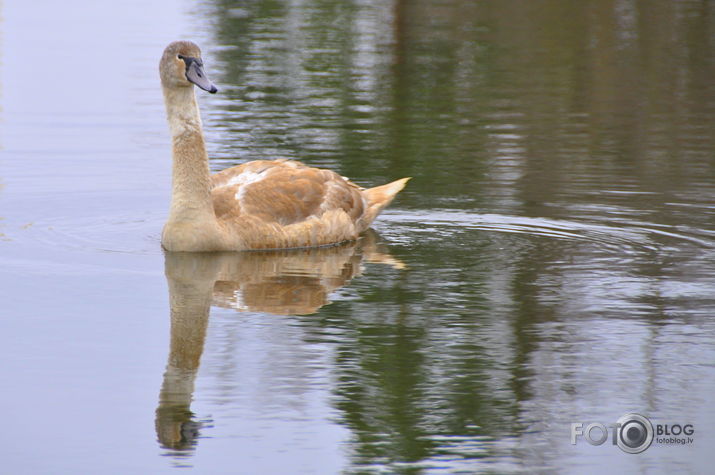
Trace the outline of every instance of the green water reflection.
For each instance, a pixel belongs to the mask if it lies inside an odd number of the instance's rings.
[[[202,98],[214,170],[255,158],[288,157],[331,168],[362,184],[373,185],[404,176],[415,177],[377,226],[401,267],[374,267],[349,284],[356,296],[296,314],[306,341],[324,341],[334,349],[332,402],[339,423],[350,430],[348,471],[388,470],[394,472],[550,469],[575,460],[588,465],[594,458],[619,456],[617,449],[589,453],[567,445],[569,421],[599,418],[609,421],[634,408],[664,417],[693,416],[689,408],[714,416],[697,397],[663,395],[683,386],[692,387],[694,394],[712,394],[712,371],[706,363],[715,351],[707,336],[713,334],[715,241],[714,215],[715,153],[715,16],[710,1],[570,1],[442,2],[399,1],[214,2],[204,8],[213,20],[214,47],[208,49],[207,66],[223,95]],[[594,346],[607,356],[608,368],[589,357]],[[620,393],[593,389],[595,384],[623,389]],[[689,334],[691,349],[676,343]],[[665,466],[674,461],[661,453]]]

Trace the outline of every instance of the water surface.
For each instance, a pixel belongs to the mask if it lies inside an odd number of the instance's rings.
[[[0,372],[6,420],[0,443],[6,469],[14,473],[164,473],[190,469],[203,473],[498,473],[606,468],[615,471],[703,473],[714,461],[715,322],[715,13],[709,1],[633,1],[379,2],[140,2],[90,6],[80,1],[0,4],[0,341],[6,362]],[[199,94],[213,170],[255,159],[285,157],[332,169],[366,187],[412,175],[409,185],[363,239],[347,246],[313,251],[207,255],[163,254],[158,240],[169,202],[170,153],[156,66],[163,47],[176,38],[191,38],[202,45],[207,72],[221,89],[218,95]],[[628,455],[611,445],[570,444],[571,422],[611,424],[628,411],[644,414],[656,424],[694,424],[694,442],[680,447],[655,442],[644,454]]]

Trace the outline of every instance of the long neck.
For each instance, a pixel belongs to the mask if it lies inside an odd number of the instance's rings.
[[[205,146],[200,115],[193,88],[188,86],[179,88],[164,88],[164,97],[172,139],[173,168],[172,177],[172,197],[169,221],[194,221],[200,218],[205,218],[215,219],[210,192],[210,176],[207,152]]]

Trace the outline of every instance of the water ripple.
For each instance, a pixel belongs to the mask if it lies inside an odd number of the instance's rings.
[[[668,246],[664,241],[674,241],[678,244],[688,243],[704,249],[715,249],[715,233],[677,226],[673,226],[642,222],[615,222],[611,224],[537,217],[529,217],[486,213],[484,214],[454,210],[431,210],[427,212],[396,210],[388,210],[383,217],[393,223],[409,225],[415,228],[435,232],[450,230],[454,228],[527,235],[563,240],[587,242],[608,248],[646,252],[657,252]]]
[[[44,219],[22,225],[15,229],[5,229],[5,237],[6,241],[35,242],[45,247],[79,251],[90,251],[108,253],[143,254],[157,254],[160,250],[161,216],[127,216],[116,215],[112,216],[55,217]]]

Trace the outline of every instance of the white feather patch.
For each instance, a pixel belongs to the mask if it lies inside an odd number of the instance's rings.
[[[227,184],[228,186],[239,185],[239,189],[234,197],[238,200],[241,199],[246,190],[247,185],[249,185],[265,179],[268,173],[263,170],[260,172],[249,171],[247,170],[236,176],[230,179]]]

